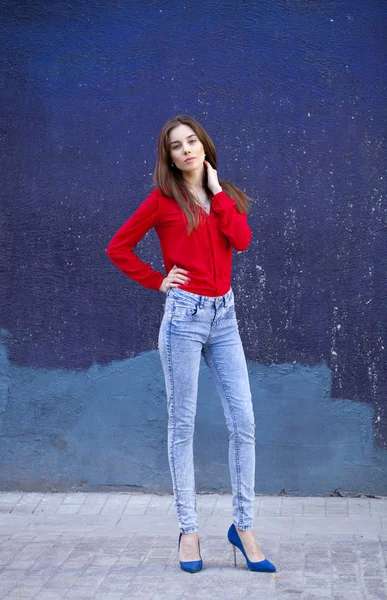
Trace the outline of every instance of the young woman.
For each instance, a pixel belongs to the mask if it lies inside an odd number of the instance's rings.
[[[249,198],[232,183],[218,179],[215,146],[203,127],[192,117],[180,115],[166,122],[159,136],[157,162],[154,174],[155,188],[124,225],[115,234],[106,250],[110,258],[125,274],[144,286],[166,294],[164,313],[159,332],[158,345],[166,383],[168,418],[168,456],[180,533],[178,543],[180,567],[194,573],[202,568],[199,542],[193,455],[193,442],[200,361],[202,355],[210,370],[220,396],[229,432],[229,464],[233,494],[232,509],[233,522],[228,532],[228,538],[233,546],[235,563],[235,547],[239,548],[246,558],[248,569],[256,571],[276,571],[274,565],[265,559],[253,534],[255,459],[255,423],[246,361],[239,333],[231,283],[232,250],[243,251],[250,245],[251,233],[247,220]],[[153,269],[149,263],[143,263],[133,250],[148,230],[153,226],[159,238],[167,276]]]

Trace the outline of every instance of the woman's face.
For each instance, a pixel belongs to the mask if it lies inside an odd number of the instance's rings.
[[[177,168],[184,172],[188,173],[199,168],[203,168],[204,156],[205,155],[204,148],[198,137],[189,125],[181,124],[173,129],[170,133],[169,139],[170,143],[170,158]]]

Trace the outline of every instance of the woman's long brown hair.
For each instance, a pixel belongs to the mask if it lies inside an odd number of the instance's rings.
[[[201,125],[193,118],[187,115],[178,115],[165,123],[161,131],[158,142],[158,154],[153,179],[155,186],[165,195],[175,199],[187,217],[188,225],[188,235],[199,226],[201,216],[206,218],[199,206],[191,190],[186,186],[181,171],[175,166],[171,167],[170,148],[170,142],[169,137],[172,129],[182,124],[188,125],[195,133],[203,145],[207,160],[213,168],[217,169],[217,161],[214,143]],[[238,211],[243,214],[249,214],[249,204],[252,199],[246,195],[243,191],[233,184],[227,181],[219,179],[219,183],[228,196],[236,201]],[[211,194],[207,184],[206,166],[205,165],[203,187]]]

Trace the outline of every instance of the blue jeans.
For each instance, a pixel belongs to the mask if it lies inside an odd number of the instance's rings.
[[[199,295],[177,288],[171,288],[167,291],[164,313],[159,331],[158,346],[166,383],[168,418],[168,456],[176,508],[181,533],[198,532],[198,524],[193,455],[193,441],[201,354],[210,370],[221,400],[229,433],[229,465],[232,489],[232,516],[235,526],[242,530],[252,529],[254,517],[255,441],[255,422],[247,366],[236,318],[234,296],[232,288],[223,296],[211,297]]]

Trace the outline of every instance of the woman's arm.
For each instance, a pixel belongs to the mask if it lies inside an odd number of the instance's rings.
[[[244,251],[249,245],[252,238],[252,233],[247,220],[247,215],[239,212],[235,200],[231,198],[222,190],[214,194],[211,206],[219,218],[220,227],[225,236],[228,238],[233,248],[238,251]]]
[[[149,196],[143,202],[134,213],[122,226],[115,234],[106,248],[106,252],[113,263],[125,273],[129,277],[133,279],[145,287],[158,291],[165,277],[165,276],[151,267],[149,263],[143,263],[133,250],[148,230],[150,230],[156,224],[159,210],[159,194],[157,190],[153,190]]]
[[[238,251],[244,251],[249,245],[252,237],[252,233],[247,220],[247,215],[240,213],[237,207],[236,201],[228,196],[222,189],[220,185],[217,172],[208,161],[203,161],[207,172],[207,184],[213,195],[211,206],[213,210],[219,218],[220,227],[223,233],[229,240],[233,248]]]

